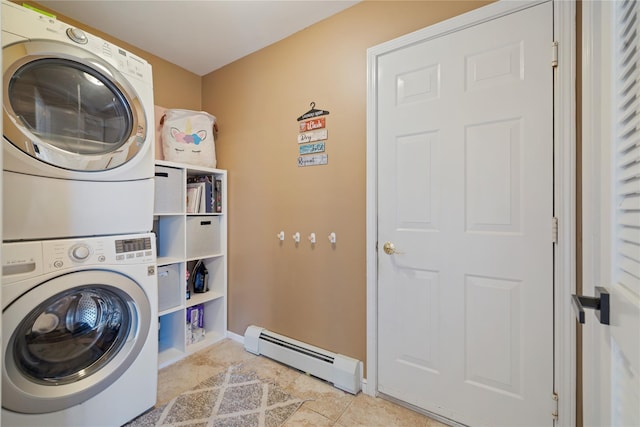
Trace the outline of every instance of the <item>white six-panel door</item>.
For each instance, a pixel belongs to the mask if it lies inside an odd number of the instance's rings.
[[[551,426],[553,382],[553,138],[552,3],[548,2],[496,19],[406,46],[380,56],[377,63],[378,217],[378,390],[389,396],[468,425]]]

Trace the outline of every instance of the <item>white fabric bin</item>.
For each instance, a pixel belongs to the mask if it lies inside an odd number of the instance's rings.
[[[185,211],[186,199],[183,178],[181,169],[161,166],[155,166],[155,186],[154,213],[180,213]]]
[[[182,295],[184,295],[186,291],[186,279],[180,277],[180,270],[178,264],[169,264],[171,265],[161,266],[157,267],[158,285],[158,308],[159,312],[180,306],[182,303]]]
[[[187,245],[186,254],[188,259],[192,259],[198,257],[207,257],[220,254],[220,218],[217,216],[193,216],[187,218]]]

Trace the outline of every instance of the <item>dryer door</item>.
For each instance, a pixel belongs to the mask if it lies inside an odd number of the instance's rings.
[[[99,270],[87,270],[62,275],[35,286],[13,302],[4,310],[2,319],[4,362],[2,377],[2,406],[12,411],[23,413],[46,413],[61,410],[81,403],[105,389],[122,375],[138,356],[148,338],[151,322],[151,308],[148,298],[140,286],[129,277],[114,272]]]
[[[29,156],[57,167],[78,171],[98,171],[112,169],[126,163],[138,153],[145,142],[147,126],[141,100],[124,76],[107,62],[83,48],[55,41],[29,40],[11,44],[3,48],[3,131],[5,139]]]

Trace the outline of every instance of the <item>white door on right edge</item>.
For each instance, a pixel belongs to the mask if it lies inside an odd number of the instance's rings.
[[[553,135],[552,2],[546,2],[490,21],[399,48],[377,58],[378,222],[378,388],[379,392],[464,424],[488,426],[553,426]]]
[[[583,127],[583,164],[584,216],[583,227],[584,257],[583,294],[589,296],[595,295],[595,287],[604,287],[610,294],[610,324],[601,324],[593,313],[588,311],[585,317],[583,348],[583,367],[584,425],[588,427],[616,426],[640,427],[640,99],[640,3],[632,1],[609,2],[585,2],[583,6],[584,27],[593,36],[583,44],[586,49],[584,70],[590,69],[591,81],[585,78]]]

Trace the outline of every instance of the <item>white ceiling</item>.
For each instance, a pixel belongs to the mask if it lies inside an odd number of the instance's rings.
[[[283,1],[263,0],[71,0],[38,0],[39,4],[113,36],[199,75],[203,75],[282,39],[353,5],[360,0],[287,0]]]

